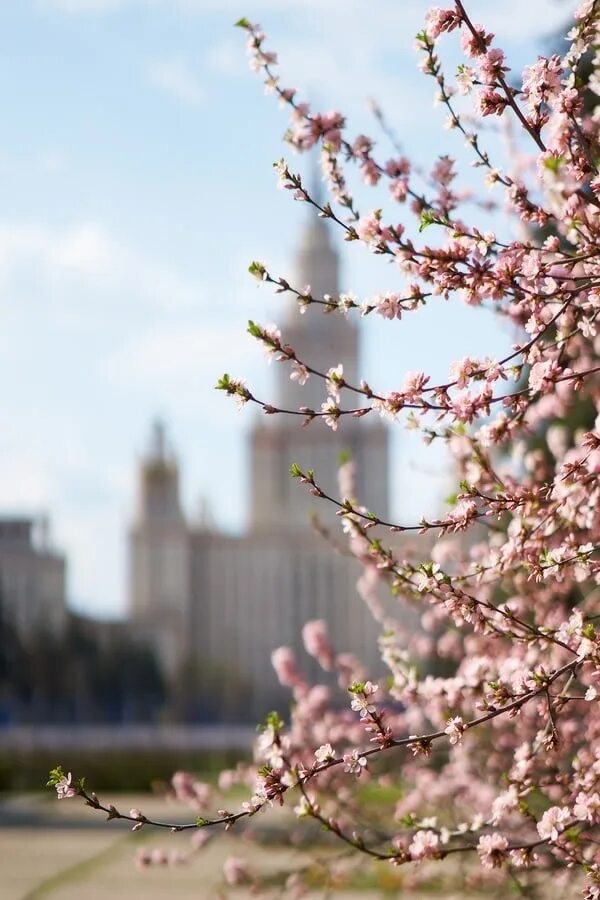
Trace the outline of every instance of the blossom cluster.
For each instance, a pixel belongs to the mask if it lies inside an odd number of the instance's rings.
[[[443,153],[426,173],[400,152],[386,159],[369,135],[351,135],[342,112],[318,113],[281,81],[277,58],[260,27],[242,18],[252,67],[290,114],[285,141],[299,153],[318,147],[329,200],[316,198],[283,159],[275,165],[280,185],[330,223],[344,240],[393,264],[398,287],[359,298],[351,293],[320,296],[254,261],[250,273],[295,303],[303,315],[377,315],[396,326],[439,298],[494,310],[519,336],[508,354],[496,360],[476,353],[453,361],[445,380],[437,384],[426,369],[404,373],[392,390],[350,378],[338,359],[322,371],[288,345],[277,327],[249,322],[248,331],[300,386],[315,378],[323,387],[322,406],[281,409],[255,395],[243,380],[225,374],[217,386],[242,405],[256,405],[269,415],[297,416],[308,427],[338,428],[346,418],[378,417],[420,432],[425,443],[445,443],[457,474],[457,488],[443,516],[415,521],[392,521],[356,501],[351,466],[342,465],[339,497],[321,487],[319,473],[293,466],[291,472],[318,500],[335,506],[345,536],[344,550],[361,564],[358,591],[381,628],[379,646],[386,677],[376,677],[332,639],[322,618],[303,625],[305,651],[324,673],[312,684],[290,647],[273,649],[272,667],[293,700],[288,723],[270,715],[256,744],[256,763],[222,774],[221,788],[243,782],[251,796],[237,813],[221,810],[195,827],[230,827],[273,806],[290,803],[297,818],[314,820],[357,855],[397,865],[435,863],[460,853],[479,863],[482,885],[509,876],[525,891],[552,870],[562,896],[600,897],[600,631],[598,627],[600,576],[600,211],[600,3],[588,0],[579,5],[564,53],[540,57],[518,74],[490,31],[472,19],[464,2],[431,9],[416,42],[422,70],[434,82],[435,98],[446,110],[449,141],[461,137],[487,188],[493,188],[507,210],[507,237],[489,229],[485,203],[458,188],[458,161]],[[511,168],[497,164],[485,144],[496,121],[512,123],[518,145]],[[178,798],[200,810],[212,804],[212,793],[181,772],[172,786]],[[369,780],[374,791],[396,791],[387,815],[378,807],[375,822],[357,787]],[[54,781],[59,797],[82,796],[95,808],[110,810],[62,773]],[[384,195],[361,212],[352,191],[353,178],[369,188],[385,188]],[[456,42],[465,58],[451,77],[441,59],[445,42]],[[244,862],[233,859],[224,876],[230,885],[249,880]],[[297,870],[290,885],[301,896],[303,872]],[[146,826],[148,819],[117,815]]]

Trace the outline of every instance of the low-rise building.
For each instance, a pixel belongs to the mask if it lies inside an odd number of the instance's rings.
[[[0,520],[0,605],[3,621],[11,623],[24,643],[33,632],[46,630],[56,636],[64,631],[67,616],[66,595],[66,558],[54,548],[50,542],[47,518],[41,516],[36,518],[32,517],[2,516]]]

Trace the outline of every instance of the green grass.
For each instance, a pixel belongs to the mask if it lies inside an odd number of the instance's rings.
[[[60,764],[65,771],[70,771],[77,777],[85,776],[86,782],[90,789],[98,791],[147,792],[158,782],[168,782],[175,771],[182,770],[200,773],[203,780],[214,782],[222,768],[234,765],[240,758],[239,752],[195,752],[119,751],[99,753],[95,751],[71,751],[67,749],[58,753],[34,750],[26,752],[0,751],[0,792],[42,790],[46,783],[49,770]]]

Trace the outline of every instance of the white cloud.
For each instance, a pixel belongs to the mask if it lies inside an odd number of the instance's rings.
[[[205,96],[203,88],[195,76],[181,59],[172,59],[150,64],[148,71],[148,76],[151,83],[169,93],[185,104],[196,106],[202,102]]]
[[[122,609],[124,558],[124,534],[123,507],[114,501],[116,496],[128,497],[127,515],[131,514],[131,484],[124,485],[121,472],[112,470],[110,465],[99,465],[91,457],[79,430],[76,426],[50,429],[42,456],[37,450],[44,423],[26,411],[20,418],[18,409],[3,423],[2,464],[0,471],[0,507],[2,515],[49,516],[51,543],[67,557],[68,600],[87,612],[117,615]]]
[[[396,0],[381,0],[375,11],[368,11],[364,0],[331,0],[326,4],[319,0],[286,0],[285,7],[286,12],[312,13],[303,17],[305,27],[345,39],[351,36],[356,39],[357,43],[345,44],[359,50],[370,33],[376,32],[381,46],[397,50],[406,38],[405,26],[413,27],[412,35],[423,21],[426,10],[432,4],[417,0],[407,0],[400,6]],[[509,38],[520,40],[550,35],[568,19],[576,5],[575,0],[533,0],[528,4],[523,4],[522,0],[505,0],[500,4],[490,4],[488,0],[472,0],[467,6],[471,16],[495,30],[500,40]],[[40,7],[68,14],[111,13],[124,8],[165,9],[185,14],[201,15],[216,12],[236,16],[240,13],[240,0],[37,0]],[[281,15],[283,5],[281,0],[252,0],[250,14],[252,18],[270,14]],[[356,62],[357,56],[353,54],[352,61]],[[268,21],[261,23],[268,28]]]
[[[334,106],[350,116],[352,127],[377,129],[365,111],[368,97],[375,97],[398,129],[410,132],[409,142],[413,139],[415,122],[419,121],[421,130],[441,127],[442,116],[438,113],[424,123],[422,113],[432,102],[434,87],[432,80],[417,74],[417,55],[413,50],[413,37],[422,26],[428,4],[420,0],[407,0],[402,5],[393,0],[382,0],[373,11],[367,12],[363,0],[334,0],[325,4],[317,0],[292,0],[285,4],[285,15],[279,0],[257,0],[252,5],[251,18],[259,18],[266,32],[269,47],[278,53],[283,84],[297,88],[318,107]],[[534,0],[525,8],[520,0],[508,0],[496,6],[479,0],[471,0],[471,13],[495,32],[500,46],[507,42],[526,44],[560,34],[574,5],[558,0]],[[239,35],[225,38],[213,46],[206,57],[206,65],[219,76],[248,78],[247,67]],[[208,12],[218,4],[212,0],[189,0],[182,5],[187,11]],[[455,69],[458,43],[454,35],[442,42],[452,57],[450,69]],[[219,0],[219,8],[239,7],[227,0]]]
[[[59,229],[37,224],[0,222],[0,287],[5,298],[10,297],[9,286],[16,280],[23,280],[26,276],[45,286],[46,293],[49,285],[54,297],[62,298],[63,305],[75,303],[80,307],[83,296],[90,300],[99,301],[103,310],[109,305],[122,302],[124,295],[132,305],[141,303],[170,309],[197,305],[200,299],[198,287],[185,281],[168,266],[147,256],[136,248],[127,244],[98,222],[82,222],[70,227]]]
[[[209,51],[205,60],[207,65],[210,70],[220,75],[224,75],[228,77],[237,77],[246,76],[248,72],[248,66],[243,51],[241,51],[240,42],[231,38],[228,38],[215,44]]]
[[[271,48],[279,53],[283,83],[297,88],[318,106],[334,106],[350,116],[352,128],[377,130],[365,110],[368,97],[375,97],[400,130],[410,130],[409,151],[415,122],[419,120],[427,142],[427,127],[440,127],[441,117],[426,123],[420,118],[424,105],[428,107],[435,90],[431,79],[416,76],[416,55],[412,50],[413,36],[422,27],[428,4],[420,0],[381,0],[376,9],[368,11],[363,0],[286,0],[253,0],[250,15],[265,27]],[[495,32],[500,46],[506,42],[527,45],[533,39],[538,43],[560,33],[574,7],[574,0],[533,0],[525,7],[520,0],[507,0],[495,6],[483,0],[471,0],[469,11]],[[201,17],[214,14],[234,20],[239,13],[239,0],[42,0],[62,12],[111,11],[127,7],[143,15],[156,11]],[[180,59],[153,64],[149,72],[150,81],[187,103],[198,104],[203,98],[203,87]],[[229,35],[209,48],[204,60],[205,67],[221,76],[248,78],[242,39],[229,28]],[[458,43],[454,35],[442,43],[455,56]]]
[[[101,617],[116,617],[125,613],[126,605],[124,596],[126,561],[126,527],[121,509],[113,502],[99,505],[87,510],[79,510],[63,517],[53,530],[56,535],[56,543],[61,550],[67,552],[69,602],[77,611]],[[126,511],[128,519],[132,514],[132,507]],[[99,549],[99,538],[102,544]]]
[[[124,522],[131,512],[134,446],[143,440],[148,419],[161,409],[172,422],[176,441],[185,451],[188,482],[210,491],[215,507],[234,517],[242,505],[241,457],[238,430],[252,421],[250,408],[237,417],[232,403],[211,388],[221,371],[244,376],[260,396],[272,397],[273,367],[265,368],[259,348],[245,336],[240,306],[245,304],[260,321],[279,320],[289,299],[256,291],[245,275],[239,287],[230,273],[246,269],[235,261],[221,284],[201,285],[181,275],[169,261],[135,245],[95,220],[56,229],[41,224],[0,222],[0,307],[3,317],[0,357],[18,390],[6,391],[0,506],[51,510],[58,536],[71,558],[74,597],[97,607],[114,602],[123,585]],[[269,36],[269,44],[279,53],[284,81],[307,91],[314,105],[349,109],[353,131],[367,95],[375,95],[406,140],[430,127],[437,130],[444,116],[438,110],[423,127],[433,91],[432,81],[418,76],[411,45],[429,4],[422,0],[383,0],[371,7],[362,0],[253,0],[243,9],[239,0],[37,0],[37,8],[73,16],[115,14],[129,9],[142,26],[154,13],[195,15],[184,26],[201,37],[207,15],[218,17],[222,38],[193,69],[172,53],[172,45],[145,52],[144,61],[159,56],[144,74],[158,87],[187,104],[202,103],[206,69],[223,76],[250,79],[241,35],[227,25],[243,12],[259,19]],[[495,32],[500,45],[510,39],[524,48],[560,28],[574,6],[572,2],[469,0],[469,10]],[[376,379],[397,377],[390,367],[399,354],[394,331],[387,344],[371,339],[364,356]],[[412,331],[403,323],[402,368],[413,368],[412,351],[422,360],[423,331]],[[402,491],[422,499],[411,473],[401,484],[397,500],[404,513],[407,500]],[[246,264],[256,253],[248,229],[235,246]],[[269,267],[285,275],[288,267],[274,258],[275,246],[269,250]],[[107,469],[121,473],[127,487],[107,482]],[[480,336],[460,326],[465,342],[480,343]],[[273,309],[268,317],[256,312],[259,304]],[[212,260],[203,259],[208,272],[216,270]],[[448,353],[458,352],[453,338]],[[445,43],[449,47],[457,43],[452,35]],[[253,251],[241,252],[245,241]],[[48,406],[48,423],[41,415]]]
[[[0,506],[4,515],[11,512],[26,514],[35,514],[49,509],[56,499],[56,484],[51,473],[40,461],[36,454],[25,450],[22,445],[16,446],[13,440],[12,446],[2,443],[2,467],[0,473]]]
[[[245,371],[255,362],[254,344],[239,325],[229,331],[226,327],[200,326],[196,324],[150,331],[136,338],[134,342],[123,347],[109,358],[106,364],[112,378],[121,383],[142,383],[147,386],[169,380],[172,387],[174,382],[188,384],[201,373],[207,373],[213,382],[229,360],[235,362],[240,370]]]
[[[181,327],[180,342],[160,348],[159,333],[197,316],[203,292],[198,284],[187,282],[168,264],[141,251],[98,222],[80,222],[60,229],[33,222],[11,222],[0,220],[0,302],[3,327],[0,337],[0,366],[10,374],[11,387],[4,397],[0,434],[0,510],[50,514],[58,544],[69,558],[70,598],[89,609],[118,611],[123,599],[125,523],[132,513],[131,488],[134,483],[134,447],[148,420],[158,407],[171,413],[188,380],[186,415],[197,416],[200,407],[194,358],[207,381],[209,358],[214,382],[219,372],[215,356],[209,357],[210,349],[220,344],[213,333],[209,345],[188,339],[193,330]],[[158,348],[136,343],[136,337],[152,326],[156,331]],[[111,378],[105,359],[121,354],[122,378]],[[166,376],[170,352],[177,377],[175,382]],[[231,411],[223,398],[214,416],[224,416]],[[127,368],[127,353],[133,354]]]

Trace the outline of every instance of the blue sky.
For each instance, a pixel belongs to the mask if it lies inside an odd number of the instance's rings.
[[[258,257],[280,274],[289,274],[296,239],[308,210],[277,189],[271,163],[284,154],[292,166],[304,166],[280,142],[286,117],[247,68],[242,35],[231,26],[241,14],[260,21],[280,55],[285,83],[297,86],[320,108],[340,108],[348,114],[352,132],[376,130],[365,103],[370,95],[381,101],[409,153],[427,167],[442,152],[464,156],[458,137],[442,130],[444,114],[432,106],[432,83],[418,72],[412,44],[428,4],[414,0],[383,0],[375,5],[356,0],[205,0],[5,0],[0,5],[0,355],[4,382],[0,444],[0,512],[50,512],[57,544],[69,555],[69,601],[80,610],[111,617],[126,608],[126,529],[135,503],[135,466],[154,416],[164,416],[182,461],[185,507],[192,513],[204,495],[224,528],[243,528],[246,494],[244,437],[253,417],[248,409],[241,413],[212,387],[223,370],[245,377],[266,396],[270,378],[260,350],[245,334],[245,320],[276,321],[279,299],[246,276],[247,263]],[[364,328],[364,373],[374,384],[391,389],[408,369],[423,368],[442,378],[451,360],[464,354],[501,353],[514,338],[484,313],[440,302],[434,309],[393,326],[368,321]],[[539,52],[573,7],[567,2],[505,0],[501,5],[472,0],[470,10],[493,29],[518,68]],[[450,481],[445,462],[400,431],[394,445],[394,510],[405,519],[439,502]],[[395,273],[362,248],[343,245],[345,287],[368,294],[397,284]],[[363,207],[369,210],[387,201],[358,187]]]

